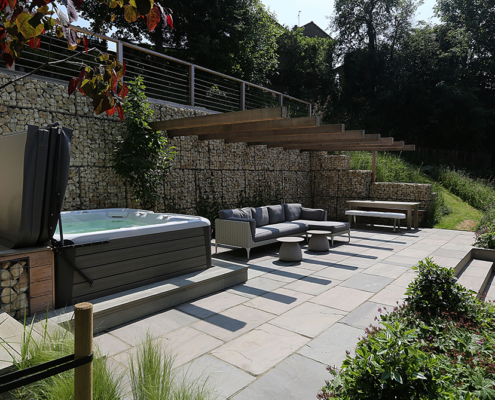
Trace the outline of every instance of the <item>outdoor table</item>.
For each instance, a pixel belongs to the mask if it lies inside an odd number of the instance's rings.
[[[317,252],[324,252],[329,251],[329,242],[327,236],[330,232],[321,230],[310,230],[306,232],[312,236],[309,240],[308,247],[309,250]]]
[[[402,210],[406,210],[407,214],[407,229],[410,230],[411,228],[412,213],[414,209],[414,228],[418,230],[418,213],[420,202],[410,202],[388,201],[362,200],[350,200],[346,202],[349,204],[349,209],[356,209],[360,207],[367,207],[379,209]]]
[[[302,261],[302,254],[301,249],[299,243],[300,242],[304,241],[304,239],[300,237],[283,237],[281,238],[277,238],[277,241],[281,242],[282,244],[280,248],[279,255],[279,260],[284,261],[290,262],[297,261]]]

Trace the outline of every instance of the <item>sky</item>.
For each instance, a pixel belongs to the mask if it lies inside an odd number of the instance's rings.
[[[326,17],[333,13],[333,1],[325,0],[306,0],[302,1],[290,0],[261,0],[262,3],[277,15],[278,23],[292,27],[298,24],[298,14],[300,10],[300,24],[304,25],[312,21],[329,34],[328,26],[329,22]],[[433,15],[433,7],[435,4],[435,0],[424,0],[424,4],[418,9],[416,20],[423,20],[428,21]]]

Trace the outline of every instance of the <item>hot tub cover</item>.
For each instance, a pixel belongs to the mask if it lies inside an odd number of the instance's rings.
[[[1,173],[0,208],[0,245],[10,248],[19,248],[44,245],[48,244],[54,233],[61,210],[68,182],[72,130],[61,126],[58,122],[46,127],[28,126],[28,130],[0,136],[0,169]]]

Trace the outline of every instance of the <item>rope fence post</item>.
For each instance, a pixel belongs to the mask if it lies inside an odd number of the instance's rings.
[[[75,347],[74,360],[93,354],[93,305],[87,302],[74,305],[74,333]],[[93,362],[89,363],[75,368],[74,375],[74,400],[93,400]]]

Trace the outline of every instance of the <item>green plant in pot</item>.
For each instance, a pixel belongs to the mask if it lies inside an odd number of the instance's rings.
[[[141,208],[151,209],[156,207],[159,196],[159,189],[167,172],[171,167],[171,163],[176,153],[175,148],[168,145],[167,138],[159,131],[153,131],[147,122],[153,120],[154,112],[151,108],[146,96],[142,77],[138,76],[134,81],[127,82],[129,89],[129,93],[124,104],[124,110],[126,130],[124,134],[118,138],[112,159],[113,167],[117,174],[123,178],[133,191],[136,201],[140,202]]]

